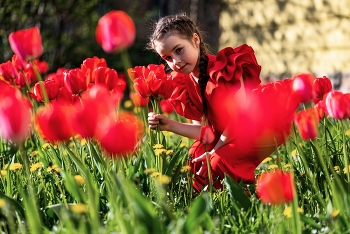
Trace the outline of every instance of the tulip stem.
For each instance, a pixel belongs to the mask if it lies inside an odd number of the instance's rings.
[[[212,190],[213,192],[212,185],[212,181],[211,168],[209,156],[207,148],[207,144],[204,144],[205,148],[206,156],[207,167],[208,173],[208,181],[209,185],[207,186],[209,186],[210,196],[212,199]]]
[[[128,69],[132,67],[131,61],[127,50],[125,49],[121,51],[120,50],[120,54],[125,73],[127,78],[127,82],[129,87],[129,92],[131,93],[133,90],[133,83],[131,79],[128,74]]]

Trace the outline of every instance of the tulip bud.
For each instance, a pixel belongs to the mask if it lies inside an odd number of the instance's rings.
[[[200,134],[200,141],[204,144],[209,144],[213,142],[215,138],[215,135],[211,127],[207,126],[203,126],[201,129]]]

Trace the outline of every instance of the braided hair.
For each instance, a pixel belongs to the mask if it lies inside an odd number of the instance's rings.
[[[207,44],[203,42],[203,33],[199,29],[197,25],[184,13],[179,14],[166,16],[162,18],[154,24],[153,31],[150,37],[149,43],[147,45],[148,49],[154,50],[154,42],[161,40],[170,34],[178,35],[189,40],[192,38],[194,33],[195,33],[199,36],[200,40],[199,49],[200,47],[199,68],[200,71],[198,83],[200,87],[201,94],[203,106],[203,113],[202,124],[204,125],[208,124],[207,115],[207,102],[205,96],[205,91],[206,87],[209,77],[207,70],[208,64],[208,58],[207,53],[209,52]]]

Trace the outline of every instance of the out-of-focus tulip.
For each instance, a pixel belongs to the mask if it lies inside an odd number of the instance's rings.
[[[16,54],[15,53],[12,57],[12,60],[11,61],[13,65],[14,65],[17,70],[17,71],[21,71],[24,70],[27,65],[27,61],[23,60]]]
[[[123,11],[117,10],[113,10],[100,18],[97,25],[96,32],[96,38],[97,42],[101,45],[103,50],[107,53],[111,53],[120,51],[129,47],[133,44],[136,36],[136,30],[135,25],[133,21],[129,15]]]
[[[75,69],[73,69],[66,72],[64,72],[64,81],[65,85],[69,91],[73,94],[79,94],[87,89],[89,82],[90,82],[89,79],[87,79],[86,75],[81,69],[77,68]]]
[[[88,80],[93,83],[94,81],[95,83],[95,78],[93,74],[95,70],[96,69],[100,67],[107,67],[106,59],[102,58],[101,59],[95,56],[94,57],[85,59],[81,65],[81,69],[83,70],[86,75]]]
[[[0,89],[1,87],[0,100],[0,136],[5,139],[18,143],[26,139],[30,132],[31,110],[30,102],[23,97],[19,90],[2,82],[1,81]]]
[[[19,30],[11,33],[9,36],[9,41],[12,51],[20,57],[20,59],[25,60],[31,60],[37,58],[42,55],[43,49],[42,44],[42,40],[39,29],[38,27],[34,27],[27,29],[23,30]]]
[[[256,185],[257,194],[263,203],[275,205],[286,203],[292,201],[294,196],[293,189],[294,180],[292,174],[288,172],[284,172],[279,169],[275,169],[277,170],[262,173],[258,178]]]
[[[62,142],[67,140],[73,136],[72,124],[71,121],[73,114],[73,110],[70,106],[65,106],[58,102],[54,102],[38,109],[35,120],[37,127],[38,134],[44,139],[52,143]]]
[[[141,97],[146,98],[152,95],[154,97],[158,99],[168,99],[173,91],[173,81],[171,75],[166,74],[164,68],[163,64],[159,65],[151,64],[146,67],[142,66],[137,66],[133,68],[128,69],[128,74],[131,79],[134,83],[134,89]]]
[[[133,92],[129,94],[130,98],[134,104],[134,106],[139,107],[143,107],[147,106],[149,102],[149,98],[145,98],[141,97],[138,93],[136,93]]]
[[[170,113],[174,112],[175,109],[174,108],[169,100],[161,100],[160,103],[160,107],[163,112],[166,113],[170,114]]]
[[[43,89],[44,89],[46,93],[48,99],[51,100],[55,99],[57,96],[59,87],[58,87],[57,83],[53,80],[47,80],[43,81],[40,81],[35,84],[33,88],[33,92],[28,92],[29,95],[38,102],[44,102],[44,96],[42,88]]]
[[[328,77],[324,76],[321,78],[315,78],[314,82],[313,83],[313,87],[315,91],[316,95],[316,97],[313,101],[315,104],[322,100],[324,95],[332,90],[332,85],[331,81]]]
[[[317,110],[313,108],[307,108],[309,109],[302,110],[297,113],[295,117],[295,122],[301,136],[303,140],[310,140],[316,138],[318,134],[319,116]]]
[[[201,128],[200,135],[200,141],[204,144],[211,144],[214,140],[215,139],[215,135],[211,127],[209,126],[204,126]]]
[[[346,95],[339,91],[333,90],[325,95],[324,98],[324,102],[327,112],[332,118],[339,119],[349,118],[350,116],[350,101],[348,97]]]
[[[75,102],[79,101],[79,97],[77,95],[73,94],[68,90],[66,86],[62,86],[64,87],[59,88],[56,99],[57,102],[61,103],[61,105],[63,105],[70,106],[75,104]]]
[[[113,122],[111,125],[103,135],[98,136],[98,139],[103,149],[112,156],[123,156],[130,153],[134,151],[138,142],[142,136],[143,130],[142,122],[134,115],[130,113],[121,113],[118,117],[117,121]]]
[[[0,64],[0,73],[4,79],[9,81],[14,80],[17,76],[18,73],[16,69],[12,63],[10,62],[12,61],[7,61],[7,62]]]
[[[305,103],[314,99],[316,96],[315,89],[314,91],[313,85],[314,79],[315,79],[313,75],[309,73],[303,73],[301,74],[296,75],[291,79],[293,79],[293,83],[292,88],[293,86],[293,91],[297,94],[300,101],[300,102]]]

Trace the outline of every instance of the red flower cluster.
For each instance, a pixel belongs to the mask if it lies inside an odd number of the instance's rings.
[[[141,97],[146,98],[152,96],[158,99],[167,99],[171,96],[173,89],[173,82],[171,74],[166,74],[164,68],[163,64],[159,65],[151,64],[146,67],[144,66],[137,66],[133,68],[128,69],[129,76],[134,83],[134,89]]]
[[[288,172],[284,172],[279,169],[275,169],[277,170],[262,173],[258,178],[256,185],[257,194],[263,203],[269,204],[276,205],[287,203],[293,200],[294,195],[293,188],[294,180],[292,174]]]

